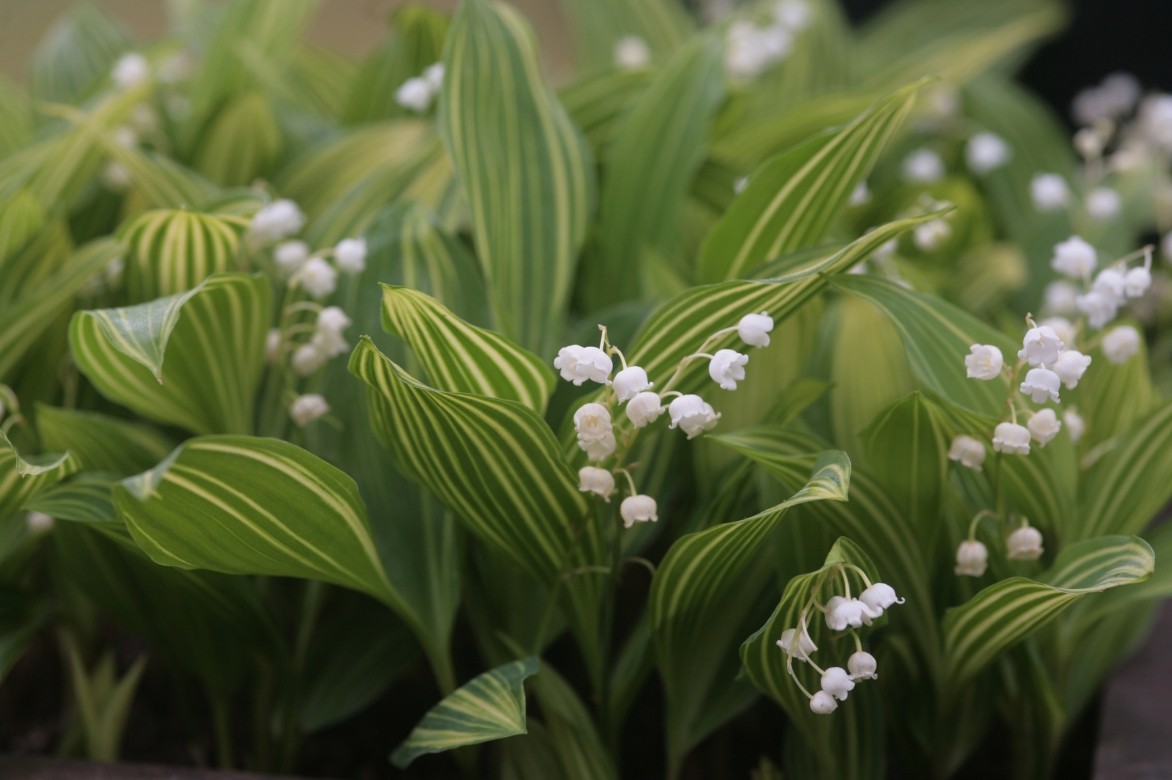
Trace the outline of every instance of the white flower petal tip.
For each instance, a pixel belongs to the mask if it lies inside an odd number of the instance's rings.
[[[744,367],[749,360],[748,356],[730,349],[721,349],[714,354],[709,363],[709,375],[723,390],[736,390],[738,381],[743,381],[746,375]]]
[[[1014,530],[1008,537],[1006,542],[1007,552],[1006,557],[1011,560],[1037,560],[1044,553],[1043,542],[1043,537],[1040,531],[1034,527],[1026,525]]]
[[[770,343],[769,333],[774,329],[774,322],[772,317],[765,312],[743,315],[738,323],[737,330],[739,336],[744,343],[750,346],[761,347],[768,347]]]
[[[554,367],[560,371],[561,377],[577,386],[589,381],[606,384],[613,369],[613,361],[604,351],[597,347],[583,347],[576,344],[560,348],[558,355],[553,362]]]
[[[650,522],[658,522],[656,499],[642,494],[637,494],[625,498],[620,505],[620,514],[625,528],[630,529],[635,523]]]
[[[714,412],[713,408],[698,395],[690,394],[675,397],[668,407],[668,412],[671,419],[670,428],[678,428],[685,432],[688,439],[694,438],[702,433],[715,427],[720,415]]]
[[[613,474],[605,469],[588,466],[579,469],[579,490],[597,495],[608,503],[615,489],[615,480]]]
[[[623,403],[629,401],[639,394],[651,388],[653,384],[649,380],[645,370],[637,366],[629,366],[616,373],[612,383],[618,402]]]
[[[848,672],[840,667],[831,667],[826,669],[820,680],[821,690],[840,701],[845,701],[850,691],[854,689],[855,683]]]
[[[643,428],[656,420],[667,409],[662,404],[660,396],[653,392],[642,392],[635,395],[627,404],[625,408],[627,417],[636,428]]]
[[[832,695],[820,690],[813,695],[810,700],[810,710],[816,714],[825,715],[833,713],[838,708],[838,703]]]
[[[877,679],[877,662],[873,655],[864,651],[859,651],[852,654],[848,660],[848,667],[852,680],[856,681]]]
[[[1024,426],[1009,422],[1002,422],[996,426],[992,441],[994,450],[1001,453],[1028,455],[1030,450],[1030,444],[1031,436],[1029,430]]]
[[[966,540],[960,544],[957,550],[955,573],[961,576],[981,577],[985,572],[987,567],[988,551],[984,544],[975,540]]]
[[[291,405],[289,409],[290,416],[296,425],[303,428],[309,424],[329,413],[330,407],[325,398],[319,394],[306,394],[298,397]]]
[[[970,354],[965,357],[965,362],[967,377],[984,381],[996,380],[1001,374],[1004,363],[1002,354],[998,347],[991,345],[979,345],[975,344],[970,346]]]
[[[812,653],[816,651],[817,647],[804,628],[799,635],[797,629],[790,628],[782,632],[781,637],[776,643],[785,653],[801,661],[807,661]]]
[[[949,459],[976,471],[981,471],[987,454],[984,444],[978,439],[965,435],[959,435],[952,440],[948,454]]]

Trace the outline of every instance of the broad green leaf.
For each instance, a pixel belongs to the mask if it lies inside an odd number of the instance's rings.
[[[126,479],[115,487],[115,504],[136,542],[158,564],[186,569],[205,569],[232,574],[259,574],[297,577],[326,581],[367,593],[398,610],[402,607],[378,560],[365,510],[354,482],[343,472],[298,447],[280,440],[239,436],[207,436],[188,440],[154,469]]]
[[[213,274],[237,270],[241,248],[241,234],[247,223],[242,219],[215,215],[182,209],[151,211],[142,215],[119,231],[119,239],[126,248],[124,277],[127,299],[135,303],[187,292]]]
[[[947,612],[943,626],[949,685],[958,687],[1006,650],[1036,631],[1087,594],[1143,581],[1151,575],[1155,562],[1151,547],[1139,537],[1106,536],[1082,541],[1065,548],[1059,555],[1051,569],[1036,580],[1014,577],[1002,580],[984,589],[966,603]]]
[[[575,58],[580,69],[590,71],[613,68],[615,64],[615,46],[622,39],[631,35],[642,39],[657,58],[669,54],[687,40],[696,26],[681,5],[671,0],[560,0],[571,22],[575,45]]]
[[[685,201],[692,178],[702,162],[712,120],[724,93],[720,42],[704,36],[675,54],[632,104],[616,128],[607,151],[599,212],[598,253],[584,269],[586,306],[592,310],[640,296],[639,271],[649,255],[657,256],[678,271],[686,271],[680,240]]]
[[[609,144],[633,100],[647,85],[648,73],[638,70],[611,70],[588,76],[564,88],[560,94],[560,99],[574,122],[581,130],[593,149],[597,158],[604,158],[603,152]]]
[[[215,185],[173,159],[153,150],[123,145],[111,133],[100,137],[101,147],[110,160],[125,168],[130,180],[131,193],[128,202],[134,202],[133,212],[143,208],[167,209],[199,207],[218,198],[221,192]]]
[[[1113,533],[1132,534],[1141,532],[1172,496],[1172,483],[1165,479],[1152,479],[1154,475],[1172,474],[1172,403],[1166,403],[1129,431],[1120,435],[1114,448],[1097,462],[1086,475],[1080,497],[1080,510],[1076,526],[1071,529],[1071,539],[1086,539]]]
[[[76,472],[78,468],[77,460],[69,453],[57,454],[53,453],[23,456],[11,442],[7,434],[0,430],[0,524],[7,521],[41,490]]]
[[[805,696],[787,671],[787,656],[776,644],[784,630],[797,627],[801,616],[811,597],[828,598],[820,587],[839,564],[850,564],[862,568],[873,581],[883,579],[862,549],[846,538],[840,538],[827,554],[823,568],[790,579],[770,619],[741,645],[740,653],[748,679],[784,708],[791,721],[798,729],[816,767],[816,777],[883,778],[886,771],[883,728],[883,709],[879,690],[874,682],[859,682],[846,701],[830,716],[814,715]],[[806,616],[809,634],[818,648],[811,658],[822,667],[845,666],[845,660],[855,649],[853,644],[828,629],[819,611]],[[819,690],[819,675],[805,663],[795,662],[792,668],[808,691]]]
[[[471,207],[473,233],[489,289],[489,295],[498,328],[517,343],[540,354],[548,354],[556,344],[569,299],[577,258],[594,205],[593,164],[588,146],[544,80],[531,30],[515,10],[484,0],[462,2],[452,23],[444,53],[445,81],[439,100],[439,125],[443,140]]]
[[[1087,424],[1087,431],[1080,443],[1081,451],[1088,452],[1126,433],[1133,426],[1141,425],[1157,411],[1161,398],[1152,378],[1153,361],[1147,346],[1141,339],[1137,354],[1122,364],[1115,364],[1107,360],[1101,348],[1091,351],[1093,370],[1088,370],[1076,389],[1070,395]]]
[[[442,752],[455,748],[509,737],[526,733],[526,701],[522,681],[538,673],[539,661],[535,656],[494,668],[474,678],[427,712],[408,737],[392,754],[391,762],[402,770],[421,755]]]
[[[599,735],[592,715],[569,683],[546,663],[530,685],[540,708],[542,719],[560,766],[558,776],[567,780],[602,780],[618,777],[608,751]]]
[[[97,240],[82,247],[45,281],[33,287],[24,289],[19,298],[0,311],[0,381],[9,379],[17,365],[52,325],[68,308],[79,291],[117,257],[120,250],[117,242],[107,238]]]
[[[429,490],[462,519],[470,531],[511,558],[539,579],[550,581],[564,571],[572,530],[587,517],[587,506],[548,426],[536,413],[516,402],[434,389],[420,383],[379,352],[368,337],[362,337],[350,360],[350,371],[371,387],[372,424],[394,453],[399,469]]]
[[[213,120],[201,135],[192,166],[212,181],[223,186],[245,185],[270,173],[284,150],[285,142],[273,108],[267,96],[258,91],[249,91],[236,96],[218,112]]]
[[[219,274],[208,279],[190,291],[140,305],[116,309],[82,311],[75,314],[70,327],[70,342],[76,364],[103,395],[155,421],[178,425],[196,433],[251,432],[254,398],[264,363],[264,343],[270,320],[270,286],[263,277],[240,274]]]
[[[820,135],[769,161],[751,175],[745,188],[709,236],[700,256],[700,278],[710,282],[744,277],[764,262],[820,242],[846,205],[854,188],[863,180],[905,120],[923,82],[905,87],[880,100],[841,131]]]
[[[116,512],[114,508],[112,493],[114,478],[107,475],[83,473],[44,488],[24,506],[27,510],[41,512],[57,519],[91,524],[103,531],[110,531],[119,538],[130,541],[123,527],[116,523]]]
[[[997,346],[1008,361],[1012,361],[1017,349],[1004,335],[955,306],[941,299],[907,289],[889,281],[873,277],[855,275],[848,277],[837,277],[833,283],[836,288],[870,302],[886,314],[900,332],[914,374],[925,388],[941,398],[963,408],[989,418],[997,417],[1009,394],[1008,384],[1005,380],[981,381],[967,378],[964,360],[972,344],[988,344]]]
[[[429,295],[407,288],[383,284],[382,308],[384,328],[404,339],[433,385],[440,390],[475,394],[518,402],[541,414],[557,378],[543,360],[492,331],[474,326],[460,319]]]
[[[51,451],[70,452],[76,459],[81,470],[101,472],[126,476],[146,470],[166,457],[174,447],[173,442],[155,430],[147,426],[96,413],[55,407],[38,404],[36,408],[37,429],[43,446]]]
[[[343,121],[349,123],[367,122],[408,115],[408,111],[394,100],[395,91],[410,78],[419,76],[426,68],[440,60],[449,22],[446,16],[420,4],[409,4],[393,12],[390,20],[392,28],[391,34],[364,62],[349,87]]]
[[[654,643],[667,698],[668,753],[675,761],[705,735],[698,727],[715,697],[732,682],[717,676],[739,638],[733,635],[748,614],[757,588],[769,578],[770,568],[753,565],[762,557],[766,540],[790,508],[807,502],[846,501],[850,477],[850,462],[845,453],[831,451],[820,457],[807,483],[789,499],[748,519],[723,524],[681,538],[672,545],[652,580],[649,603]]]
[[[108,79],[111,70],[120,53],[129,48],[132,42],[126,30],[110,15],[94,4],[79,3],[58,19],[38,46],[33,56],[31,75],[31,93],[37,100],[61,103],[80,103]]]

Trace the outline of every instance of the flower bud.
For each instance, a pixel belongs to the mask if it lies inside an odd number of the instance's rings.
[[[774,320],[765,312],[744,315],[740,320],[737,327],[738,334],[742,341],[750,346],[763,347],[769,346],[770,342],[769,333],[774,329]]]
[[[1055,438],[1062,427],[1053,409],[1044,409],[1031,416],[1027,423],[1027,427],[1033,440],[1043,447]]]
[[[1037,560],[1043,553],[1043,536],[1036,528],[1027,525],[1018,528],[1010,534],[1007,540],[1007,558],[1011,560]]]
[[[1121,209],[1121,200],[1119,195],[1115,190],[1100,187],[1093,190],[1088,194],[1085,203],[1088,216],[1097,221],[1104,221],[1112,219],[1117,216]]]
[[[966,540],[959,545],[956,555],[956,564],[955,571],[956,575],[979,577],[985,573],[987,567],[988,551],[984,544],[975,540]]]
[[[590,466],[586,466],[579,469],[579,490],[596,494],[608,502],[615,489],[615,482],[613,474],[608,470]]]
[[[822,675],[820,681],[821,689],[840,701],[845,701],[850,691],[855,687],[855,683],[851,678],[847,671],[840,667],[829,667]]]
[[[627,417],[636,428],[645,427],[659,417],[665,410],[661,403],[659,395],[653,392],[641,392],[636,395],[626,404],[626,411]]]
[[[853,680],[877,679],[877,662],[873,655],[863,651],[859,651],[852,654],[848,660],[848,669]]]
[[[1059,392],[1061,384],[1061,380],[1058,374],[1046,368],[1033,368],[1027,372],[1026,376],[1020,387],[1020,391],[1031,398],[1036,403],[1043,403],[1047,401],[1059,402]]]
[[[646,41],[639,36],[629,35],[618,40],[615,45],[614,52],[614,65],[621,70],[639,70],[647,67],[651,60],[651,51]]]
[[[938,154],[931,150],[922,148],[911,153],[902,163],[902,174],[905,181],[922,184],[930,184],[941,180],[945,174],[945,167],[943,161]]]
[[[1030,432],[1026,427],[1010,422],[1002,422],[996,426],[992,442],[995,451],[1010,454],[1017,454],[1028,455],[1030,448]]]
[[[629,366],[616,373],[612,383],[618,402],[623,403],[629,401],[638,394],[649,389],[652,385],[644,369],[637,366]]]
[[[365,262],[367,251],[365,238],[349,238],[341,241],[336,245],[334,252],[335,262],[339,270],[351,275],[361,273],[365,268]]]
[[[116,62],[111,72],[111,77],[117,89],[121,91],[127,91],[146,83],[150,77],[150,66],[148,60],[141,54],[133,52],[122,55]]]
[[[625,498],[620,505],[620,514],[624,523],[624,527],[630,529],[636,522],[657,522],[657,503],[652,497],[641,494],[637,494]]]
[[[813,695],[810,700],[810,708],[816,714],[829,714],[836,710],[838,706],[837,702],[834,697],[824,691],[820,690]]]
[[[1012,150],[1002,137],[989,132],[983,132],[970,137],[965,149],[967,165],[972,172],[978,174],[984,174],[1004,166],[1012,156]]]
[[[290,406],[289,411],[290,416],[297,426],[303,427],[327,414],[330,410],[330,406],[323,396],[319,394],[305,394],[298,397]]]
[[[1053,211],[1068,205],[1070,198],[1070,191],[1065,179],[1060,175],[1052,173],[1043,173],[1035,176],[1031,181],[1031,196],[1035,207],[1038,211],[1045,212]]]
[[[981,472],[983,463],[986,457],[986,449],[982,442],[972,437],[965,435],[961,435],[953,438],[948,454],[948,458],[953,461],[959,461],[963,466]]]
[[[968,377],[986,381],[996,379],[1001,375],[1003,364],[1003,357],[1001,351],[994,345],[979,345],[975,344],[970,347],[970,354],[965,357],[965,363]]]

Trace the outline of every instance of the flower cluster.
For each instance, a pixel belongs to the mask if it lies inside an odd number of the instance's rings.
[[[873,655],[864,651],[855,629],[870,625],[894,604],[903,604],[905,600],[898,597],[894,588],[883,582],[872,583],[862,570],[850,564],[838,564],[826,570],[821,581],[813,588],[810,600],[800,609],[797,627],[784,630],[776,643],[786,655],[787,672],[807,697],[812,711],[817,714],[828,714],[836,710],[840,701],[845,701],[858,682],[877,679],[877,662]],[[809,635],[809,616],[816,611],[823,613],[827,627],[834,632],[850,631],[856,650],[848,659],[846,668],[834,666],[823,669],[811,657],[819,649]],[[805,663],[820,675],[820,690],[811,694],[799,680],[793,668],[794,660]],[[824,582],[837,582],[841,579],[846,595],[835,594],[824,604],[819,603],[817,596]],[[851,597],[848,570],[860,577],[866,586],[856,599]]]
[[[253,217],[248,233],[253,246],[265,246],[278,241],[272,251],[273,263],[279,277],[291,286],[300,288],[313,298],[320,300],[333,294],[336,290],[339,272],[354,276],[365,270],[367,250],[365,238],[349,238],[341,240],[336,246],[314,252],[306,242],[291,238],[301,230],[305,223],[305,216],[294,201],[282,199],[263,206]]]
[[[755,78],[787,57],[792,50],[796,36],[811,23],[813,11],[804,0],[781,0],[774,4],[768,19],[763,25],[744,19],[735,21],[728,27],[725,63],[728,73],[734,78],[747,81]]]
[[[972,519],[966,539],[957,547],[954,572],[959,576],[982,577],[987,569],[989,551],[985,544],[976,538],[976,529],[982,519],[997,517],[993,512],[981,511]],[[1017,561],[1031,561],[1039,559],[1044,551],[1042,534],[1038,529],[1032,526],[1023,518],[1017,526],[1005,537],[1006,559]]]
[[[418,76],[410,78],[398,87],[395,93],[395,100],[400,106],[416,113],[424,113],[429,109],[442,88],[444,76],[444,65],[440,63],[434,63],[428,67]]]
[[[745,379],[749,356],[727,347],[710,354],[703,351],[706,345],[735,332],[746,345],[760,347],[768,346],[774,323],[768,313],[752,313],[743,316],[736,326],[717,331],[702,344],[700,350],[683,358],[662,388],[657,390],[643,367],[628,364],[621,350],[609,343],[606,328],[601,326],[602,335],[599,346],[569,345],[561,348],[553,363],[563,379],[579,387],[588,382],[604,385],[608,390],[600,400],[585,403],[574,412],[573,421],[578,446],[593,463],[601,463],[610,459],[616,464],[611,470],[594,464],[579,469],[579,490],[595,494],[608,503],[615,490],[615,474],[625,474],[631,494],[620,503],[620,514],[625,527],[658,520],[655,499],[638,492],[630,475],[622,466],[622,459],[639,429],[647,428],[666,412],[670,420],[669,428],[682,430],[689,440],[715,427],[720,416],[701,396],[672,390],[687,364],[696,359],[707,359],[709,377],[723,389],[732,391]],[[620,437],[615,430],[615,417],[621,407],[630,428]],[[622,368],[616,374],[613,355],[618,357]]]

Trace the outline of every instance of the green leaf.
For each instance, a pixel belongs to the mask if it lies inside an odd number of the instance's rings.
[[[81,311],[74,315],[70,330],[70,342],[77,365],[104,396],[152,420],[178,425],[196,433],[251,432],[254,398],[264,363],[264,343],[270,319],[270,286],[261,275],[221,274],[212,277],[185,293],[126,308]],[[164,358],[170,356],[164,369]]]
[[[833,283],[836,288],[874,304],[889,318],[899,331],[915,376],[924,387],[939,397],[965,409],[991,419],[998,416],[1009,393],[1006,380],[981,381],[967,378],[964,360],[972,344],[988,344],[997,346],[1009,361],[1016,353],[1016,347],[1004,335],[955,306],[943,300],[907,289],[890,281],[867,276],[837,277]]]
[[[439,125],[444,142],[471,207],[473,235],[489,287],[489,295],[498,328],[508,337],[539,354],[547,354],[555,346],[567,308],[577,257],[594,204],[593,162],[587,145],[544,80],[531,30],[513,9],[482,0],[469,0],[460,4],[450,30],[444,56],[445,82],[439,101]]]
[[[332,465],[282,440],[237,436],[207,436],[188,440],[154,469],[122,481],[115,488],[115,505],[138,545],[158,564],[186,569],[205,569],[232,574],[257,574],[300,577],[330,582],[367,593],[397,610],[401,608],[399,597],[384,574],[375,549],[366,513],[353,480]]]
[[[675,54],[631,105],[613,134],[605,162],[606,175],[602,187],[599,218],[599,252],[583,270],[586,280],[585,297],[591,311],[640,295],[640,268],[650,254],[659,256],[679,271],[686,270],[681,251],[681,227],[689,186],[704,157],[710,126],[723,95],[723,76],[719,41],[705,36]]]
[[[132,42],[126,31],[116,20],[94,4],[80,3],[73,7],[56,22],[34,52],[31,70],[31,92],[33,97],[41,101],[60,103],[78,103],[95,92],[98,87],[106,81],[119,54],[131,46]]]
[[[924,81],[900,89],[879,101],[843,129],[818,136],[774,158],[752,173],[744,190],[706,240],[699,262],[701,280],[716,281],[745,277],[763,262],[818,243],[839,217],[856,185],[864,180],[910,112],[916,96]]]
[[[1146,580],[1153,572],[1155,561],[1151,547],[1139,537],[1107,536],[1072,544],[1061,552],[1050,570],[1035,580],[1017,577],[1002,580],[984,589],[966,603],[947,612],[943,625],[949,684],[957,688],[1006,650],[1036,631],[1087,594]]]
[[[579,68],[588,71],[611,69],[615,66],[615,46],[623,37],[634,36],[641,38],[657,58],[670,53],[686,41],[695,28],[695,24],[680,4],[669,0],[560,0],[571,22],[570,27],[574,34],[575,56]]]
[[[126,249],[125,285],[127,298],[134,303],[187,292],[213,274],[235,270],[241,249],[240,235],[248,223],[240,218],[224,217],[182,209],[151,211],[143,214],[119,231],[119,237]]]
[[[635,98],[647,85],[648,73],[638,70],[611,70],[597,73],[577,81],[563,89],[560,94],[560,99],[573,121],[581,130],[595,152],[595,157],[605,159],[603,153],[621,124],[628,108]]]
[[[1141,425],[1157,411],[1161,397],[1153,382],[1151,369],[1153,365],[1147,345],[1141,340],[1137,354],[1121,364],[1111,363],[1100,348],[1095,350],[1092,357],[1095,371],[1087,371],[1079,385],[1071,394],[1078,405],[1077,409],[1087,422],[1087,432],[1079,444],[1081,452],[1090,452],[1101,445],[1109,447],[1112,439],[1125,435],[1134,426]]]
[[[113,506],[112,489],[115,481],[109,476],[84,473],[41,489],[25,506],[26,510],[42,512],[54,518],[82,523],[90,523],[104,531],[111,531],[119,538],[129,542],[125,529],[116,523],[116,511]]]
[[[557,380],[554,373],[541,358],[519,347],[493,331],[473,326],[460,319],[431,296],[407,288],[383,284],[382,308],[384,329],[405,339],[434,387],[441,390],[475,394],[518,402],[541,414]]]
[[[883,778],[886,774],[881,694],[874,683],[859,683],[846,701],[830,716],[815,715],[810,709],[808,700],[787,672],[786,655],[776,644],[784,630],[797,627],[802,612],[829,571],[839,564],[848,563],[863,569],[873,581],[880,579],[879,573],[861,548],[846,538],[840,538],[827,554],[824,565],[815,571],[790,579],[770,619],[741,645],[740,653],[748,679],[784,708],[791,721],[798,728],[816,766],[815,777]],[[855,649],[828,629],[819,612],[807,617],[809,635],[819,649],[813,659],[824,668],[837,665],[840,654],[844,659]],[[819,686],[817,673],[804,663],[793,663],[794,671],[808,690],[817,690]]]
[[[373,425],[394,454],[399,468],[450,507],[475,535],[504,553],[539,579],[549,581],[562,572],[569,548],[572,527],[586,518],[587,506],[548,426],[535,412],[515,402],[474,395],[442,391],[425,386],[379,352],[368,337],[362,337],[350,360],[350,372],[370,385]]]
[[[385,42],[367,57],[356,76],[350,84],[344,119],[347,124],[385,119],[408,115],[408,111],[394,100],[395,91],[409,78],[417,77],[429,66],[439,61],[449,25],[448,17],[422,5],[410,4],[396,10],[391,15],[392,32]]]
[[[391,755],[391,762],[403,770],[419,756],[526,733],[526,704],[523,681],[538,672],[539,662],[535,656],[500,666],[474,678],[427,712],[408,737]]]
[[[711,698],[730,682],[716,676],[738,638],[733,635],[750,611],[756,588],[768,580],[770,569],[752,565],[762,555],[765,541],[791,507],[808,502],[846,501],[851,471],[850,462],[845,453],[833,451],[821,455],[808,482],[791,498],[752,517],[684,536],[672,545],[652,580],[649,602],[654,642],[668,701],[668,753],[675,761],[705,735],[697,726],[708,713]]]
[[[141,472],[164,459],[173,448],[173,442],[150,427],[96,413],[54,407],[38,404],[36,408],[37,429],[44,447],[52,451],[69,451],[76,459],[81,470],[104,472],[124,476]]]
[[[5,522],[43,489],[76,472],[78,467],[76,459],[69,453],[22,456],[4,432],[0,431],[0,523]]]
[[[271,172],[284,150],[285,142],[273,108],[268,97],[259,91],[249,91],[236,96],[216,114],[215,118],[201,134],[199,146],[194,158],[194,168],[215,183],[226,186],[243,186]]]

